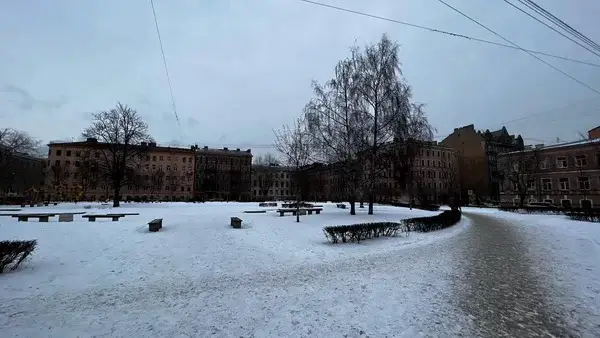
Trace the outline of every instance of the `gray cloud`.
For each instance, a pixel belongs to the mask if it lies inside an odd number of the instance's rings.
[[[59,109],[67,103],[66,98],[62,97],[58,100],[44,100],[36,99],[30,92],[23,88],[17,86],[11,85],[7,85],[1,90],[6,93],[13,94],[9,100],[18,104],[19,108],[24,111],[31,111],[35,109],[50,110]]]

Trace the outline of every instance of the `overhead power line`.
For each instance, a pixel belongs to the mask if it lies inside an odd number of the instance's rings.
[[[522,48],[515,43],[496,32],[478,21],[472,18],[466,14],[454,7],[450,5],[443,0],[438,0],[438,1],[451,9],[461,15],[485,29],[491,33],[497,36],[521,50],[527,53],[534,58],[550,67],[583,86],[596,93],[600,95],[600,91],[597,90],[567,73],[547,62],[542,59],[536,55]]]
[[[344,12],[389,22],[428,31],[430,32],[443,34],[454,37],[496,46],[517,50],[525,51],[533,54],[545,56],[595,67],[600,68],[600,64],[556,55],[552,54],[518,47],[511,45],[496,42],[478,38],[466,35],[420,25],[406,22],[390,18],[350,9],[332,5],[310,0],[297,0],[305,3],[319,6]]]
[[[159,41],[162,58],[168,85],[172,106],[178,127],[182,144],[183,144],[183,136],[174,97],[172,87],[170,75],[168,68],[161,35],[154,5],[154,1],[150,0],[150,2],[152,9],[155,24],[157,35]]]
[[[543,25],[559,34],[569,40],[599,57],[600,57],[600,53],[598,53],[600,49],[596,51],[585,45],[577,41],[544,22],[526,11],[514,4],[507,0],[502,0],[506,3],[525,14]],[[522,4],[535,11],[535,9],[532,9],[528,4],[521,0],[517,0]]]
[[[537,12],[563,29],[572,35],[576,37],[596,50],[600,50],[600,46],[595,42],[583,34],[566,23],[565,22],[531,0],[518,0],[522,3],[527,3],[529,7],[533,9]]]

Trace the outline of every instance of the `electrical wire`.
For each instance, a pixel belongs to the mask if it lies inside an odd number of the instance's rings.
[[[521,3],[526,2],[528,6],[543,16],[568,32],[593,48],[600,51],[600,46],[595,42],[557,17],[533,1],[531,0],[519,0]]]
[[[519,7],[507,0],[502,0],[506,3],[530,17],[548,28],[554,31],[560,35],[573,42],[583,48],[587,50],[597,56],[600,57],[600,53],[591,49],[587,46],[586,46],[563,33],[551,26]],[[518,1],[523,4],[524,2],[522,1]],[[526,3],[525,6],[529,7],[531,9]]]
[[[406,22],[381,16],[337,6],[327,4],[310,0],[296,0],[298,1],[327,8],[349,13],[362,16],[407,26],[431,32],[438,33],[481,43],[503,47],[515,50],[522,50],[533,54],[545,56],[572,62],[600,68],[600,64],[556,55],[548,53],[513,46],[470,36],[438,29]]]
[[[168,68],[161,35],[153,0],[150,0],[150,2],[152,9],[155,24],[157,35],[159,41],[162,58],[168,85],[172,106],[178,127],[182,144],[183,144],[183,135],[178,115],[175,101],[171,81],[170,74]]]
[[[469,16],[456,8],[450,5],[443,0],[438,0],[438,1],[454,11],[485,29],[491,33],[497,36],[521,50],[527,53],[534,58],[557,71],[576,82],[594,92],[600,95],[600,91],[597,90],[567,73],[547,62],[542,59],[534,54],[522,48],[515,43],[496,32],[485,25],[474,19]]]

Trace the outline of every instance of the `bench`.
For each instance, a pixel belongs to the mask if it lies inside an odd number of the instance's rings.
[[[342,203],[336,205],[338,209],[339,208],[346,209],[346,205]]]
[[[266,213],[266,210],[246,210],[248,211],[243,211],[244,213],[248,213],[252,214],[257,213]]]
[[[11,216],[14,218],[18,218],[19,223],[20,222],[27,222],[29,218],[38,218],[39,222],[48,222],[50,217],[53,217],[57,214],[15,214]]]
[[[237,217],[231,217],[231,225],[233,228],[237,228],[237,229],[241,228],[242,221],[243,220]]]
[[[97,218],[111,218],[113,222],[114,221],[118,221],[120,217],[125,217],[125,215],[123,214],[104,214],[102,215],[85,215],[81,216],[84,218],[88,218],[88,221],[91,222],[95,222]]]
[[[277,211],[280,215],[280,217],[283,217],[286,213],[290,213],[295,216],[298,211],[300,215],[306,215],[307,212],[310,216],[314,211],[316,214],[320,214],[322,208],[302,208],[298,209],[292,208],[294,209],[291,208],[287,209],[278,209]]]
[[[160,219],[154,219],[148,223],[150,232],[155,232],[159,231],[162,227],[162,218],[158,218]]]
[[[261,202],[260,204],[259,202],[259,207],[277,207],[277,202]]]

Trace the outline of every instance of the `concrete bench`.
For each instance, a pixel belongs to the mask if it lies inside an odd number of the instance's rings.
[[[310,216],[314,211],[316,214],[320,214],[320,213],[322,209],[323,208],[306,208],[305,210],[307,211]]]
[[[292,208],[288,208],[290,209],[278,209],[277,211],[280,215],[280,217],[283,217],[286,213],[290,213],[293,215],[297,215],[295,214],[299,213],[299,215],[306,215],[307,213],[310,215],[314,212],[319,215],[322,209],[320,208],[302,208],[298,209]]]
[[[54,217],[56,215],[54,214],[16,214],[11,216],[14,218],[17,218],[19,222],[27,222],[29,218],[38,218],[39,222],[48,222],[50,217]]]
[[[84,218],[88,218],[88,221],[91,222],[95,222],[97,218],[111,218],[113,222],[114,221],[118,221],[120,217],[125,217],[125,215],[123,214],[104,214],[102,215],[85,215],[81,216]]]
[[[346,209],[346,205],[341,203],[339,204],[337,204],[336,207],[339,208]]]
[[[231,226],[234,228],[241,228],[242,221],[243,220],[237,217],[231,217]]]
[[[259,207],[277,207],[277,202],[261,202],[260,204],[259,202]]]
[[[243,211],[244,213],[248,213],[252,214],[257,213],[266,213],[266,210],[246,210],[248,211]]]
[[[150,232],[155,232],[159,231],[162,227],[162,218],[158,218],[160,219],[154,219],[148,223]]]

